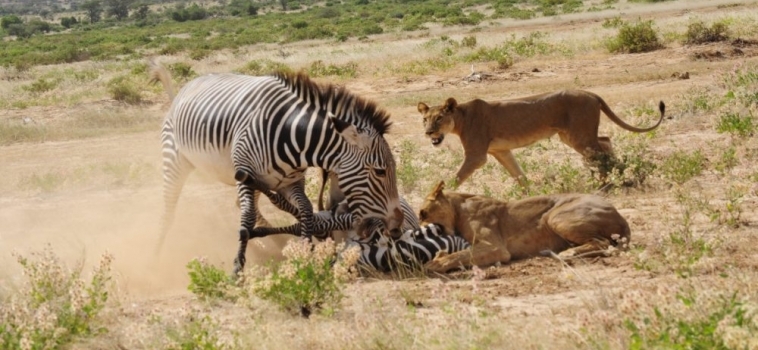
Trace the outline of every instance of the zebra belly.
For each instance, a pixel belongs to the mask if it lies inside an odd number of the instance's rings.
[[[199,171],[223,183],[230,185],[235,185],[234,172],[234,167],[232,161],[230,146],[224,149],[215,151],[182,151],[183,156]]]

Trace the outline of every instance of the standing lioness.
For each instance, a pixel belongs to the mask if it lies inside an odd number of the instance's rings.
[[[560,194],[541,196],[506,202],[471,194],[457,193],[443,193],[444,183],[440,182],[427,197],[419,213],[420,219],[425,223],[435,223],[444,226],[448,234],[457,233],[472,245],[472,249],[438,256],[425,266],[429,270],[443,273],[454,268],[476,265],[480,267],[538,255],[547,250],[560,253],[561,257],[604,255],[608,246],[619,244],[621,249],[627,249],[631,233],[627,222],[610,202],[599,196],[584,194]]]
[[[550,137],[557,133],[562,141],[584,156],[585,160],[591,162],[605,156],[612,157],[613,153],[609,137],[598,137],[598,129],[601,109],[614,123],[629,131],[638,132],[648,132],[658,127],[664,118],[665,106],[663,102],[659,103],[660,119],[654,126],[647,128],[638,128],[627,124],[614,114],[602,98],[593,93],[580,90],[566,90],[557,92],[537,95],[499,102],[488,102],[478,99],[459,104],[451,97],[441,106],[430,107],[421,101],[418,105],[418,111],[422,114],[426,136],[430,138],[433,145],[438,146],[444,139],[445,134],[452,133],[459,136],[464,148],[465,156],[464,161],[455,178],[458,186],[477,169],[486,163],[488,153],[495,157],[522,186],[526,186],[525,176],[510,150],[529,145],[539,140]]]

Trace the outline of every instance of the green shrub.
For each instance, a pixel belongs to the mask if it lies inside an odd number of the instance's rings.
[[[610,52],[639,53],[653,51],[663,47],[659,40],[652,21],[641,21],[634,24],[630,24],[626,23],[621,26],[616,37],[609,40],[606,45]]]
[[[728,28],[726,24],[722,22],[715,22],[709,27],[705,25],[702,21],[698,21],[689,24],[685,37],[684,44],[697,44],[724,41],[729,39],[727,32]]]
[[[339,260],[335,263],[335,254],[338,249],[333,241],[329,240],[313,245],[304,239],[290,240],[282,251],[286,260],[278,264],[274,264],[266,274],[256,276],[252,286],[252,291],[261,298],[273,301],[286,310],[298,313],[307,318],[313,311],[331,312],[337,308],[343,296],[342,292],[343,284],[353,277],[352,270],[359,257],[359,253],[356,247],[343,251]]]
[[[716,126],[717,133],[721,133],[728,132],[728,133],[742,137],[752,136],[756,128],[756,126],[753,120],[752,116],[742,116],[737,113],[726,113],[721,116]]]
[[[229,286],[230,280],[228,276],[220,269],[210,264],[204,259],[192,259],[187,265],[188,273],[190,280],[188,290],[199,297],[208,299],[225,297],[225,289]]]
[[[110,80],[107,85],[108,86],[108,90],[114,100],[124,102],[130,104],[137,104],[143,101],[142,100],[141,89],[126,76],[119,76]]]
[[[24,286],[11,297],[4,295],[0,296],[0,347],[10,350],[33,349],[58,349],[71,342],[77,337],[91,336],[107,331],[104,327],[98,324],[100,314],[109,298],[109,292],[112,286],[110,272],[112,256],[104,255],[95,269],[89,282],[81,277],[81,267],[72,271],[66,268],[60,259],[52,252],[52,248],[48,247],[41,252],[33,253],[31,258],[26,258],[20,255],[15,256],[23,269],[27,280]]]

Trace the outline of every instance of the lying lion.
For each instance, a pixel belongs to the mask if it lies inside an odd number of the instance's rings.
[[[440,182],[427,197],[420,211],[420,218],[423,223],[436,223],[444,226],[448,234],[458,233],[472,245],[471,249],[437,257],[426,265],[427,270],[443,273],[457,267],[483,266],[536,256],[546,251],[559,252],[560,258],[606,255],[609,245],[619,245],[626,250],[630,237],[630,229],[628,223],[610,203],[600,196],[581,194],[560,194],[534,197],[515,201],[505,202],[472,194],[454,193],[443,193],[444,182]]]
[[[641,133],[653,130],[659,126],[664,117],[665,107],[663,101],[659,103],[660,119],[654,126],[647,128],[638,128],[627,124],[615,115],[603,99],[594,93],[580,90],[566,90],[557,92],[537,95],[499,102],[488,102],[478,99],[459,104],[451,97],[441,106],[429,107],[421,101],[417,107],[422,116],[426,134],[435,146],[440,145],[448,132],[459,136],[465,152],[464,161],[456,177],[456,186],[461,184],[476,170],[486,163],[488,153],[496,158],[505,168],[522,186],[526,187],[525,175],[511,152],[512,149],[524,147],[544,138],[548,138],[557,133],[562,141],[584,156],[585,160],[591,164],[606,159],[613,159],[613,151],[609,137],[597,137],[601,110],[616,124],[629,131]],[[600,167],[600,178],[606,178],[607,167]]]

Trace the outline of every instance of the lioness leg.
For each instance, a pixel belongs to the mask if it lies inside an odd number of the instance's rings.
[[[474,171],[485,165],[487,160],[487,154],[486,149],[465,149],[464,161],[456,176],[456,182],[455,186],[456,188],[462,184],[466,179],[472,175]]]
[[[612,170],[615,164],[615,158],[613,154],[611,143],[609,137],[599,137],[595,135],[586,135],[586,137],[572,137],[566,133],[559,132],[559,136],[562,141],[583,156],[585,163],[591,167],[597,167],[601,181],[604,183],[608,175]]]
[[[620,243],[623,249],[630,239],[630,230],[627,222],[613,206],[601,197],[584,195],[574,197],[556,205],[553,209],[546,214],[544,223],[556,234],[576,247],[564,251],[560,256],[569,256],[581,254],[585,255],[590,252],[596,251],[601,255],[600,251],[606,250],[610,244]]]
[[[559,253],[558,256],[562,258],[577,257],[588,257],[607,256],[607,249],[611,244],[609,240],[596,238],[591,240],[591,241],[579,246],[571,248]]]
[[[610,137],[604,136],[598,136],[597,140],[599,145],[602,150],[602,152],[608,154],[612,155],[614,154]]]
[[[510,150],[506,150],[504,151],[492,151],[491,153],[496,160],[505,168],[514,179],[516,179],[523,188],[526,188],[528,184],[527,184],[525,175],[516,160],[514,156]]]
[[[511,258],[511,254],[503,247],[486,242],[480,242],[475,244],[469,249],[463,251],[459,251],[451,254],[440,254],[424,266],[427,270],[440,273],[444,273],[454,268],[475,266],[488,266],[498,262],[507,263]]]

